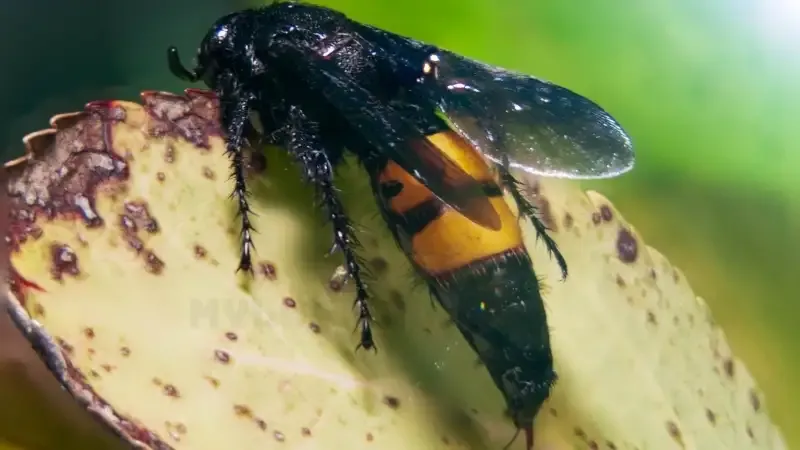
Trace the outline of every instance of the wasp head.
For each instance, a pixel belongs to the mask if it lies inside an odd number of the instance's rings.
[[[220,82],[220,78],[223,74],[233,72],[246,73],[249,68],[252,72],[254,64],[259,63],[253,57],[248,50],[252,48],[252,11],[240,11],[223,17],[215,22],[205,36],[197,50],[196,65],[192,70],[187,69],[181,62],[177,48],[171,45],[168,50],[168,61],[171,72],[180,79],[191,82],[204,81],[209,88],[215,89]]]

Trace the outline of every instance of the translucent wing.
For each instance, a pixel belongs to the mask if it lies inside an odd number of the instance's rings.
[[[565,178],[609,178],[628,171],[634,166],[634,155],[631,140],[617,121],[595,103],[567,89],[536,78],[487,65],[444,50],[439,50],[436,77],[420,85],[418,93],[437,104],[456,131],[478,148],[486,157],[500,164],[506,157],[511,167],[545,176]]]

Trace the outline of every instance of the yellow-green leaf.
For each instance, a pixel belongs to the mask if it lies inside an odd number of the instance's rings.
[[[11,259],[19,277],[13,278],[12,316],[72,395],[125,440],[145,448],[204,449],[330,448],[431,449],[499,449],[515,434],[498,391],[441,309],[433,307],[425,289],[413,289],[409,266],[380,220],[365,178],[354,163],[340,170],[341,188],[372,270],[379,353],[354,352],[357,339],[350,286],[339,289],[334,273],[341,256],[325,257],[332,235],[287,155],[268,148],[266,172],[251,155],[249,182],[255,214],[256,278],[237,274],[239,225],[229,194],[232,188],[214,98],[196,90],[184,96],[149,92],[141,104],[119,101],[91,105],[85,112],[55,117],[51,129],[25,138],[29,156],[9,164],[13,242],[20,242]],[[766,413],[765,401],[742,363],[733,356],[703,301],[695,296],[678,269],[645,243],[605,198],[569,182],[527,178],[529,197],[538,203],[570,265],[570,277],[565,283],[528,224],[523,226],[536,267],[548,284],[545,295],[560,381],[536,422],[537,449],[784,449],[786,444]],[[44,289],[40,292],[24,282],[22,277]]]

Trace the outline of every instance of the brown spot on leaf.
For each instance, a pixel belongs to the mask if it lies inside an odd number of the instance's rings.
[[[72,276],[76,276],[80,273],[77,256],[71,248],[65,244],[53,243],[50,248],[51,262],[51,275],[55,280],[60,281],[63,279],[63,274],[67,274]]]
[[[626,284],[623,278],[618,274],[616,277],[616,283],[620,288],[624,288],[626,285]]]
[[[100,366],[104,371],[110,373],[114,368],[115,367],[109,364],[105,363]]]
[[[215,174],[209,167],[205,166],[202,169],[202,176],[210,180],[214,180],[215,178]]]
[[[747,434],[751,440],[754,440],[754,433],[750,425],[747,425],[746,430]]]
[[[302,428],[301,429],[301,435],[305,437],[310,437],[311,435],[311,431],[309,428],[305,427],[304,427]]]
[[[396,409],[399,408],[400,402],[398,398],[397,397],[386,395],[383,400],[384,404],[385,404],[392,409]]]
[[[368,442],[372,442],[374,439],[373,433],[369,432],[366,435],[366,439]]]
[[[251,418],[252,416],[252,412],[250,408],[248,406],[240,404],[235,404],[233,408],[235,413],[237,416]]]
[[[86,327],[87,328],[84,328],[83,333],[87,339],[92,339],[95,337],[95,333],[93,329],[90,327]]]
[[[228,364],[230,361],[230,356],[226,351],[222,350],[215,350],[214,352],[214,356],[216,360],[224,364]]]
[[[259,271],[263,276],[269,280],[273,281],[277,279],[277,271],[276,266],[272,263],[265,261],[259,262]]]
[[[385,258],[379,257],[373,257],[369,262],[370,265],[375,274],[376,275],[380,275],[386,271],[388,267],[388,263]]]
[[[194,89],[186,89],[185,96],[153,91],[142,92],[143,104],[151,119],[149,133],[154,136],[176,135],[185,139],[198,148],[205,149],[210,148],[210,135],[221,135],[218,117],[219,102],[215,95],[209,91]]]
[[[233,341],[237,341],[238,339],[238,337],[236,333],[232,332],[226,332],[225,335],[228,340]]]
[[[668,432],[671,438],[679,445],[683,448],[686,448],[682,438],[682,434],[678,426],[675,422],[670,420],[671,421],[667,421],[666,426]]]
[[[283,299],[283,302],[285,306],[291,308],[295,308],[296,306],[296,301],[293,299],[289,297],[287,297]]]
[[[606,445],[609,449],[610,450],[617,450],[617,447],[615,443],[611,441],[606,441]]]
[[[399,291],[394,289],[389,292],[390,302],[400,311],[405,311],[406,307],[404,299],[402,293]]]
[[[255,421],[256,425],[263,431],[266,431],[267,427],[267,426],[266,422],[262,419],[260,418],[256,418]]]
[[[735,373],[735,364],[732,358],[726,358],[723,362],[723,368],[725,373],[729,378],[733,378],[733,377]]]
[[[601,219],[606,222],[610,222],[613,218],[613,213],[611,209],[608,205],[604,204],[605,205],[601,205],[599,212],[600,212]]]
[[[599,447],[596,441],[592,440],[590,441],[589,441],[587,445],[590,450],[599,450]]]
[[[124,238],[129,247],[134,250],[137,254],[141,252],[144,248],[144,243],[137,236],[130,234],[124,236]]]
[[[220,383],[220,381],[216,378],[209,376],[205,376],[206,380],[215,388],[219,387]]]
[[[588,437],[586,433],[583,429],[579,427],[574,427],[574,432],[575,436],[584,441],[586,441]]]
[[[166,178],[165,173],[160,171],[156,173],[156,175],[157,181],[162,182],[164,182]]]
[[[124,346],[120,348],[120,352],[123,357],[128,357],[131,353],[130,347]]]
[[[275,440],[279,442],[284,442],[285,438],[285,436],[282,432],[278,431],[275,431],[273,434]]]
[[[705,413],[706,411],[706,417],[709,422],[713,425],[716,425],[716,414],[710,409],[706,408]]]
[[[617,253],[620,260],[625,263],[632,263],[636,261],[638,254],[638,244],[635,238],[627,228],[620,227],[617,238],[616,245]]]
[[[657,325],[657,319],[655,315],[652,311],[648,310],[646,314],[647,318],[647,322],[653,325]]]
[[[194,254],[197,259],[203,259],[207,256],[207,252],[205,248],[201,246],[196,244],[193,249],[194,249]]]
[[[761,406],[761,402],[759,397],[757,393],[752,387],[749,391],[749,397],[751,405],[754,411],[757,412],[760,410]]]
[[[574,219],[572,215],[568,212],[564,215],[563,225],[564,223],[564,228],[568,230],[572,228],[574,224]]]
[[[119,221],[121,226],[125,232],[135,233],[138,229],[135,222],[132,218],[124,214],[119,216],[120,220]]]
[[[163,271],[164,265],[163,261],[158,258],[152,251],[149,250],[145,252],[146,271],[150,273],[156,275],[160,275]]]
[[[316,334],[320,333],[321,332],[321,328],[320,327],[317,323],[313,322],[312,321],[309,325],[310,330]]]
[[[142,201],[126,201],[124,207],[127,214],[134,222],[135,220],[137,226],[144,229],[150,234],[154,234],[158,232],[160,227],[157,221],[151,215],[146,202]]]
[[[167,384],[163,386],[163,390],[164,394],[170,397],[176,398],[180,398],[180,394],[178,390],[174,385],[170,384]]]
[[[591,220],[594,225],[598,225],[601,223],[602,219],[602,217],[600,213],[595,211],[591,215]]]

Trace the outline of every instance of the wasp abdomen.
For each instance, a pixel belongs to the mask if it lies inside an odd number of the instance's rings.
[[[532,429],[534,418],[549,395],[557,377],[554,369],[546,313],[540,291],[541,287],[527,253],[512,252],[504,258],[495,260],[490,264],[479,264],[464,268],[453,274],[453,278],[448,283],[428,283],[432,293],[453,320],[469,344],[477,354],[505,398],[509,414],[517,428],[524,431],[530,448],[533,440]]]
[[[457,192],[460,183],[480,183],[482,195],[471,199],[464,199],[463,204],[468,214],[456,210],[443,202],[424,184],[419,181],[393,161],[389,161],[377,175],[378,195],[388,219],[400,234],[404,235],[404,249],[419,269],[429,276],[438,277],[468,266],[502,257],[509,252],[525,252],[517,215],[513,213],[503,197],[503,192],[497,182],[496,175],[482,157],[465,140],[450,130],[426,136],[428,144],[432,144],[448,158],[470,178],[463,180],[444,169],[441,177]],[[474,217],[480,218],[480,222],[475,222]]]

